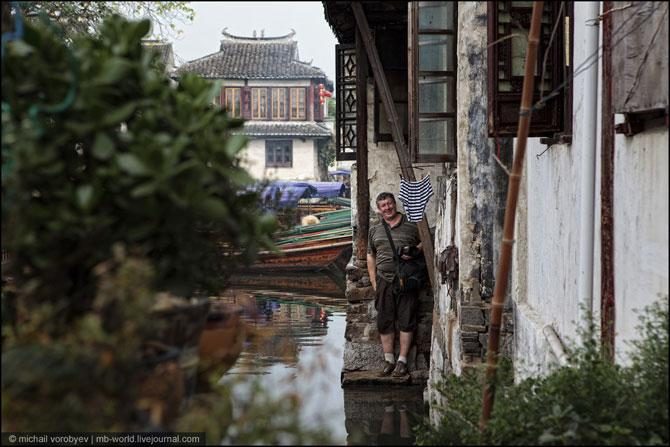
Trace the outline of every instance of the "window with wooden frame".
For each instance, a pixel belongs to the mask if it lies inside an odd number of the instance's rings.
[[[292,167],[292,140],[266,140],[266,167]]]
[[[414,162],[437,162],[456,161],[456,34],[457,2],[410,2],[408,16],[408,34],[410,41],[408,64],[408,76],[410,111],[410,131],[409,147]]]
[[[267,94],[268,88],[251,88],[252,102],[252,119],[267,119],[267,113],[268,99]]]
[[[383,68],[403,134],[406,142],[408,137],[408,109],[407,68],[407,41],[406,28],[395,28],[377,28],[374,33],[379,58]],[[373,141],[393,141],[391,126],[387,113],[383,106],[381,97],[377,88],[374,88],[374,128]]]
[[[306,116],[305,109],[305,103],[306,105],[305,96],[306,93],[305,88],[290,88],[290,105],[291,111],[290,118],[293,120],[304,120]]]
[[[241,98],[240,94],[241,90],[240,88],[224,88],[224,100],[225,108],[228,112],[231,117],[241,117]]]
[[[573,2],[544,2],[535,78],[534,104],[529,133],[529,137],[549,137],[541,140],[545,143],[570,142],[572,129],[572,82],[564,84],[572,75],[572,38],[571,25]],[[516,136],[518,125],[518,114],[521,98],[528,33],[529,33],[533,2],[489,1],[488,6],[488,83],[489,87],[488,108],[488,136]]]
[[[272,119],[280,119],[282,120],[286,118],[287,97],[285,88],[272,88],[271,94],[271,98],[272,103],[271,112]]]

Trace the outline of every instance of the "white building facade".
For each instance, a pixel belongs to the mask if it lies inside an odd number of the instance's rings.
[[[224,30],[220,48],[217,52],[186,63],[177,70],[178,75],[189,72],[198,74],[207,79],[220,80],[222,84],[220,95],[215,98],[215,103],[227,110],[230,116],[245,119],[243,133],[249,137],[249,142],[242,156],[244,165],[255,179],[308,180],[325,180],[327,169],[320,154],[324,151],[332,138],[332,131],[324,123],[324,103],[323,92],[332,90],[332,84],[321,69],[299,60],[297,42],[293,39],[295,31],[280,37],[256,37],[255,31],[253,37],[234,36]]]

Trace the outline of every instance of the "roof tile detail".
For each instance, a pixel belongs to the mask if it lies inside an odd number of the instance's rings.
[[[285,79],[326,78],[325,72],[319,68],[298,60],[297,42],[291,39],[292,34],[278,38],[234,38],[224,32],[224,38],[221,42],[221,46],[218,52],[184,63],[177,71],[178,75],[189,72],[197,74],[205,78],[244,79]]]
[[[329,128],[319,123],[313,122],[292,122],[260,121],[248,121],[244,123],[244,131],[232,132],[238,134],[242,133],[250,137],[273,137],[277,136],[290,137],[330,137],[332,134]]]

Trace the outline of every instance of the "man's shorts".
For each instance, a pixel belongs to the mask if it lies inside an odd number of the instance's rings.
[[[377,286],[375,304],[375,308],[377,311],[377,327],[380,334],[394,333],[394,322],[397,322],[397,329],[403,332],[412,332],[416,329],[417,323],[418,295],[418,291],[407,293],[401,293],[397,298],[393,292],[393,285],[378,274],[377,279]]]

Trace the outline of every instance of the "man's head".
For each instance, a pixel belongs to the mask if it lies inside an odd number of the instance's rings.
[[[377,207],[379,212],[383,218],[388,219],[394,218],[397,212],[396,207],[396,203],[395,198],[393,194],[389,192],[382,192],[377,196],[376,201]]]

